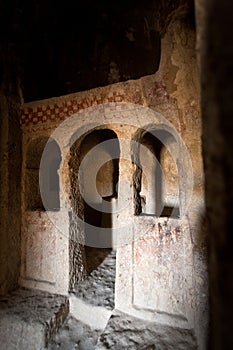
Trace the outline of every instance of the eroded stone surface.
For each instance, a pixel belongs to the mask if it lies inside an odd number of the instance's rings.
[[[152,224],[145,220],[141,230],[143,230],[143,226],[148,228],[148,232],[134,243],[135,250],[134,253],[134,270],[133,274],[134,282],[134,304],[139,307],[152,310],[156,310],[162,313],[170,314],[177,317],[177,319],[187,317],[186,313],[188,308],[190,297],[190,289],[192,286],[191,249],[190,235],[188,229],[181,220],[166,218],[157,220],[152,218]],[[135,227],[136,232],[139,227]]]
[[[7,46],[1,46],[0,60],[0,64],[4,73],[1,79],[0,86],[0,124],[1,136],[0,159],[1,164],[0,171],[0,181],[1,185],[0,194],[0,238],[1,242],[0,247],[0,295],[4,295],[10,290],[14,289],[17,284],[19,274],[20,258],[20,239],[21,235],[20,231],[21,223],[21,199],[20,190],[22,162],[22,137],[20,125],[20,114],[19,110],[20,102],[20,95],[21,91],[17,82],[18,70],[14,55],[14,49]]]
[[[144,321],[122,313],[116,312],[110,319],[104,331],[93,329],[71,316],[67,320],[60,331],[49,344],[48,349],[53,350],[57,349],[64,350],[78,349],[83,350],[97,350],[112,349],[120,350],[124,349],[141,350],[171,350],[193,350],[197,349],[196,342],[191,330],[175,328],[170,327],[159,324]]]
[[[83,350],[93,350],[98,340],[98,337],[102,331],[98,330],[94,330],[85,324],[75,319],[74,317],[70,316],[65,323],[61,330],[48,345],[48,350],[54,350],[58,349],[63,350],[72,350],[76,349]]]
[[[108,349],[121,350],[125,348],[135,350],[137,349],[150,350],[154,349],[159,350],[193,350],[197,349],[196,341],[191,330],[175,328],[170,327],[159,324],[152,323],[141,320],[122,313],[117,313],[113,314],[105,330],[101,335],[95,349],[101,350]]]
[[[15,349],[31,349],[40,350],[44,349],[49,339],[59,330],[67,316],[69,311],[69,302],[67,297],[49,293],[23,289],[18,290],[0,298],[0,332],[1,344],[4,344],[4,349],[12,350]]]
[[[26,228],[24,237],[22,237],[22,250],[24,254],[24,259],[21,265],[21,274],[20,285],[26,288],[45,290],[51,293],[63,294],[66,295],[68,291],[69,273],[68,250],[68,213],[60,211],[59,212],[47,211],[31,211],[27,213],[27,217],[25,223]]]
[[[89,249],[89,271],[92,270],[89,276],[83,282],[79,284],[75,292],[75,296],[90,304],[96,306],[101,306],[111,310],[114,308],[115,284],[115,276],[116,254],[114,250],[110,252],[99,249],[91,249],[91,252]],[[100,264],[100,262],[104,257],[104,259]],[[104,255],[108,252],[107,256]],[[91,257],[92,254],[96,254]],[[96,267],[97,263],[99,265]]]

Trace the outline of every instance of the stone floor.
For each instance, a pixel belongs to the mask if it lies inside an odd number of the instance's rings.
[[[114,308],[115,280],[116,252],[109,249],[101,249],[86,247],[87,267],[89,274],[87,278],[81,283],[79,285],[76,291],[70,297],[70,315],[64,324],[61,330],[49,344],[49,350],[53,350],[57,349],[64,350],[74,350],[72,349],[89,350],[94,349],[97,343],[99,337],[104,330]]]
[[[80,284],[75,294],[72,294],[70,298],[70,315],[61,330],[49,345],[49,350],[73,350],[77,349],[82,350],[104,350],[108,349],[119,350],[127,349],[134,350],[197,350],[196,341],[191,330],[176,328],[141,320],[120,312],[114,309],[115,260],[116,256],[114,251],[102,250],[96,250],[92,247],[87,253],[89,263],[88,268],[90,274],[86,280]]]
[[[196,341],[191,330],[171,327],[142,320],[120,312],[114,309],[115,267],[116,253],[110,250],[98,250],[91,248],[86,251],[89,275],[86,280],[81,283],[75,293],[71,294],[69,299],[62,296],[36,291],[21,289],[8,296],[0,298],[0,350],[58,350],[104,350],[108,349],[119,350],[127,349],[132,350],[197,350]]]
[[[105,349],[120,350],[126,349],[133,350],[197,350],[196,340],[193,335],[192,330],[176,328],[159,324],[149,322],[132,317],[132,316],[115,311],[110,318],[104,330],[95,330],[72,317],[69,317],[59,333],[49,345],[49,350],[76,350],[107,350]]]
[[[63,324],[69,312],[69,301],[67,297],[34,290],[18,289],[10,294],[0,298],[0,349],[6,350],[40,350],[45,348],[49,340],[58,330]]]
[[[60,332],[55,336],[53,340],[51,340],[48,346],[48,350],[77,350],[75,349],[84,350],[89,350],[94,349],[97,343],[99,335],[103,332],[100,330],[95,330],[71,316],[69,316],[62,328]]]
[[[193,334],[192,330],[172,327],[139,319],[123,313],[116,311],[112,315],[104,331],[100,336],[94,350],[104,350],[108,349],[117,350],[127,349],[132,350],[154,350],[152,349],[161,350],[197,350],[196,340]]]
[[[101,306],[111,310],[114,308],[115,284],[115,276],[116,256],[116,252],[112,250],[106,249],[89,248],[86,252],[87,258],[88,268],[89,274],[87,278],[81,283],[79,285],[75,293],[76,297],[92,305],[97,306]]]

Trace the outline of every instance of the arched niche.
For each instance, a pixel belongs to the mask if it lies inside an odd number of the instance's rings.
[[[101,227],[104,223],[103,213],[102,211],[103,201],[111,201],[112,198],[117,198],[117,188],[119,173],[119,155],[120,157],[119,142],[116,133],[109,129],[100,129],[89,132],[81,141],[77,140],[71,148],[70,170],[71,176],[71,203],[77,215],[83,218],[85,222],[96,227]],[[111,227],[110,221],[105,218],[109,223],[109,227]],[[80,196],[83,205],[80,205]]]
[[[180,210],[179,187],[179,174],[178,165],[179,147],[176,139],[171,132],[163,129],[152,129],[146,130],[140,130],[137,135],[137,139],[136,145],[133,150],[133,160],[136,166],[136,170],[134,175],[135,209],[135,214],[154,215],[158,217],[165,216],[179,217]]]
[[[26,168],[25,199],[26,210],[59,210],[60,206],[59,191],[59,180],[58,171],[61,160],[61,154],[60,149],[57,143],[54,139],[43,136],[31,141],[27,147],[26,158]]]

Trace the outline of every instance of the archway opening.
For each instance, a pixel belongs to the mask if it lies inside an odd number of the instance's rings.
[[[79,152],[80,152],[79,181],[79,189],[81,193],[84,206],[84,210],[83,214],[85,225],[85,242],[87,246],[101,247],[111,247],[112,243],[111,241],[112,215],[111,216],[113,202],[117,197],[117,188],[119,173],[119,144],[116,133],[109,129],[103,129],[99,130],[95,130],[85,136],[80,145]],[[103,231],[106,231],[107,236],[103,236]]]
[[[134,156],[134,163],[136,160],[136,170],[134,175],[135,205],[135,215],[151,215],[159,217],[179,217],[180,212],[179,197],[179,180],[178,165],[177,167],[179,151],[178,144],[174,136],[168,131],[161,129],[151,129],[153,130],[141,132],[136,153]]]
[[[120,151],[119,142],[116,133],[109,129],[96,129],[76,141],[71,148],[70,168],[71,182],[71,204],[79,223],[71,221],[71,236],[74,237],[74,233],[80,225],[80,218],[82,222],[82,228],[78,234],[82,231],[83,239],[78,238],[79,244],[79,249],[82,253],[83,262],[86,272],[80,277],[79,271],[74,269],[71,276],[72,282],[71,289],[75,290],[77,296],[81,295],[89,299],[89,295],[93,292],[93,287],[95,284],[95,292],[97,299],[91,301],[113,309],[114,303],[115,267],[115,253],[112,249],[113,210],[118,194],[117,188],[119,175],[119,163]],[[70,251],[70,258],[72,265],[75,252]],[[111,295],[107,297],[103,293],[109,290]],[[79,282],[85,280],[80,284]]]

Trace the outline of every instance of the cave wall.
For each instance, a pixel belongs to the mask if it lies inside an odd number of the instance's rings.
[[[70,186],[69,166],[71,141],[78,135],[83,135],[90,130],[102,127],[110,128],[116,133],[120,141],[121,159],[119,165],[119,206],[124,203],[126,209],[121,212],[114,222],[117,253],[116,304],[117,308],[148,320],[153,320],[186,328],[193,329],[201,349],[205,348],[207,334],[208,312],[207,304],[208,292],[207,287],[208,281],[206,265],[206,239],[203,186],[203,173],[201,153],[201,130],[199,86],[195,48],[195,29],[183,16],[171,22],[161,44],[161,58],[160,69],[156,74],[133,80],[60,97],[23,104],[21,117],[23,134],[23,157],[25,157],[27,146],[33,138],[44,135],[53,135],[60,146],[63,160],[59,172],[61,182],[65,192],[61,193],[61,211],[68,217],[72,207],[69,202]],[[188,171],[193,174],[192,198],[189,209],[182,218],[169,221],[168,230],[166,228],[166,218],[162,220],[157,218],[134,216],[135,208],[133,187],[135,167],[132,163],[132,151],[130,143],[141,129],[166,127],[166,123],[180,138],[179,147],[180,152],[177,161],[179,172],[179,189],[181,212],[185,212],[188,198],[190,193],[186,191],[191,184]],[[73,285],[85,276],[85,257],[82,252],[83,227],[82,224],[75,229],[74,241],[78,240],[80,246],[76,246],[69,264],[69,249],[63,251],[66,270],[74,268],[76,279]],[[23,257],[24,264],[29,264],[33,256],[27,236],[31,230],[25,219],[22,230],[28,255]],[[32,286],[43,289],[48,289],[48,283],[44,285],[38,280],[31,283],[23,271],[21,278],[22,285]],[[181,142],[186,146],[192,166],[185,159]],[[147,228],[147,236],[140,238],[140,230]],[[69,245],[69,227],[66,227],[66,245]],[[133,223],[122,230],[121,223]],[[33,215],[23,210],[23,217]],[[79,257],[76,267],[74,256]],[[38,264],[44,256],[41,252]],[[157,284],[161,285],[161,289],[155,288]],[[53,288],[59,286],[56,281]],[[58,224],[60,219],[57,212]],[[57,281],[61,278],[57,275]],[[130,221],[133,217],[134,223]],[[81,201],[75,204],[80,205]]]
[[[196,10],[200,71],[202,94],[203,153],[206,184],[205,189],[208,230],[210,289],[210,321],[211,327],[209,349],[225,349],[233,347],[232,330],[232,304],[233,286],[232,281],[233,259],[232,251],[233,246],[231,225],[232,217],[232,204],[233,194],[231,186],[233,175],[232,148],[232,132],[233,128],[232,117],[233,108],[232,99],[233,91],[232,76],[233,49],[231,32],[232,24],[232,3],[213,1],[200,1],[196,0]]]
[[[190,227],[190,231],[192,244],[194,284],[194,308],[200,311],[194,314],[194,322],[200,348],[205,348],[207,341],[208,317],[208,307],[207,303],[208,297],[208,282],[207,259],[207,239],[206,220],[204,190],[204,183],[202,157],[202,146],[201,142],[202,132],[200,102],[200,86],[197,62],[195,33],[190,26],[180,22],[176,22],[170,26],[171,30],[170,32],[174,37],[173,41],[175,44],[171,53],[166,59],[171,60],[172,64],[179,67],[173,82],[173,92],[170,94],[176,98],[181,125],[181,135],[190,153],[192,161],[192,165],[194,173],[194,184],[191,205],[189,209],[188,219]],[[171,76],[168,71],[165,76],[165,80],[170,87],[171,85]],[[165,37],[165,46],[166,44],[166,35]],[[170,46],[167,50],[171,50]],[[169,36],[169,30],[167,35]]]
[[[231,237],[232,167],[231,155],[232,143],[232,92],[231,73],[232,69],[231,22],[232,5],[228,1],[220,2],[195,0],[197,31],[196,49],[202,54],[198,57],[201,70],[203,105],[203,154],[205,163],[207,208],[210,255],[211,296],[212,326],[210,349],[232,348],[231,326],[232,322],[231,306],[232,302],[232,241]],[[193,267],[197,275],[193,292],[198,296],[201,290],[206,291],[206,285],[203,281],[206,275],[205,264],[205,228],[195,224],[203,221],[203,178],[200,137],[201,133],[198,86],[194,48],[194,32],[190,27],[186,34],[180,29],[180,24],[172,22],[173,30],[166,32],[163,25],[159,30],[162,39],[161,46],[162,57],[159,72],[154,76],[143,78],[133,83],[120,84],[117,88],[103,89],[98,97],[92,92],[80,94],[83,98],[70,97],[24,105],[21,119],[24,136],[23,147],[23,154],[25,158],[26,146],[36,135],[50,135],[51,131],[69,116],[86,107],[106,101],[129,101],[149,106],[165,115],[182,134],[189,148],[195,171],[195,188],[193,204],[193,215],[189,215],[192,239],[195,255]],[[22,101],[15,68],[19,66],[18,61],[11,62],[14,55],[1,46],[1,63],[2,68],[1,73],[1,147],[0,151],[1,163],[1,255],[0,291],[2,295],[17,285],[20,262],[20,190],[21,135],[18,115],[19,105]],[[50,56],[50,69],[56,57],[60,56],[61,65],[65,67],[69,66],[65,56],[56,54],[65,48],[57,42],[57,47],[50,50],[51,43],[57,30],[59,21],[54,18],[55,26],[51,26],[51,22],[46,13],[53,14],[54,6],[35,2],[26,10],[19,5],[15,6],[15,2],[11,1],[1,5],[1,43],[11,43],[11,47],[19,46],[21,51],[20,55],[28,69],[25,73],[24,92],[27,101],[77,91],[77,84],[64,76],[63,69],[58,79],[59,64],[56,62],[53,70],[47,69],[45,56]],[[108,63],[103,84],[108,84],[122,78],[118,64],[108,56]],[[205,304],[197,297],[194,308],[200,310],[199,319],[206,314]],[[45,31],[38,30],[36,37],[32,35],[42,13],[41,20],[45,22]],[[75,47],[64,34],[62,42],[69,46],[70,58]],[[135,36],[134,32],[129,26],[127,34],[129,46]],[[22,202],[23,230],[31,222],[33,227],[32,217],[25,225],[24,204]],[[164,11],[164,18],[159,20],[168,19],[166,25],[170,23],[170,11]],[[53,34],[45,35],[49,27],[55,28]],[[178,2],[167,1],[173,8],[179,6]],[[74,10],[75,21],[70,21],[70,17],[66,16],[68,22],[75,26],[76,19]],[[35,220],[37,226],[41,218],[38,212]],[[45,84],[46,79],[41,78],[43,73],[51,84]],[[149,9],[151,25],[154,15]],[[80,70],[75,72],[80,82]],[[152,25],[155,35],[158,27]],[[157,47],[160,51],[160,44],[157,37]],[[197,317],[196,324],[203,324]],[[81,75],[86,78],[85,69]],[[24,192],[24,178],[21,185]],[[23,6],[27,6],[28,2],[23,2]],[[143,22],[139,28],[145,28]],[[31,62],[36,64],[35,70]],[[141,36],[141,42],[146,36]],[[176,44],[171,46],[174,39]]]
[[[212,334],[211,349],[232,348],[231,325],[232,282],[230,277],[232,273],[231,241],[230,227],[232,192],[230,191],[232,179],[231,147],[232,113],[231,97],[232,93],[231,76],[232,49],[230,48],[231,38],[231,21],[229,17],[232,12],[231,5],[226,2],[205,2],[196,0],[197,48],[200,52],[203,104],[203,126],[204,154],[206,177],[206,193],[209,225],[208,230],[210,238],[211,256],[210,263],[212,306]],[[178,29],[176,37],[173,29],[166,33],[164,29],[160,31],[162,40],[161,47],[162,57],[159,72],[154,76],[144,78],[134,82],[135,91],[132,99],[132,83],[120,84],[117,89],[102,90],[99,98],[93,97],[93,92],[83,94],[83,100],[72,97],[24,105],[21,119],[24,136],[23,146],[25,155],[25,149],[30,139],[37,135],[49,134],[60,122],[80,109],[105,101],[131,101],[149,106],[165,115],[182,134],[190,150],[195,171],[194,215],[189,216],[191,228],[196,228],[195,222],[203,222],[203,174],[201,160],[201,148],[200,137],[201,133],[198,86],[194,48],[194,31],[190,29],[185,33]],[[21,136],[18,115],[19,105],[21,100],[18,85],[18,72],[14,72],[19,62],[11,62],[13,55],[4,48],[1,52],[6,52],[1,58],[7,61],[2,65],[1,78],[1,209],[1,259],[0,290],[3,294],[17,285],[20,262],[20,171],[21,151],[20,140]],[[34,37],[33,20],[42,14],[46,17],[45,5],[38,6],[35,1],[26,11],[12,1],[1,5],[1,42],[10,42],[14,48],[15,41],[22,48],[21,56],[29,68],[26,72],[24,92],[27,101],[76,91],[77,86],[63,75],[63,69],[60,78],[61,86],[53,70],[46,68],[45,56],[50,54],[50,66],[57,55],[57,48],[50,53],[50,44],[55,38],[43,36],[52,26],[48,15],[44,32]],[[194,267],[198,275],[194,294],[206,289],[202,276],[206,274],[205,265],[205,228],[191,230],[195,254]],[[106,80],[103,85],[120,79],[119,68],[116,63],[109,60],[109,65],[105,75]],[[57,90],[52,86],[45,83],[46,79],[41,79],[42,73],[58,86]],[[130,43],[135,34],[130,30],[127,35]],[[169,11],[164,11],[164,18],[168,18],[167,25],[170,21]],[[69,41],[69,52],[73,53],[73,43]],[[65,54],[61,59],[61,64],[66,68],[65,59]],[[52,15],[54,7],[48,5],[48,12]],[[31,65],[36,56],[36,69]],[[178,2],[166,1],[172,6]],[[67,16],[67,22],[76,23]],[[175,36],[176,45],[170,45]],[[201,308],[198,300],[195,307]],[[60,69],[56,63],[56,73]],[[194,130],[191,136],[188,130]],[[25,209],[22,202],[22,214]],[[173,28],[180,25],[173,23]],[[26,23],[26,27],[22,26],[22,22]],[[201,273],[201,265],[205,269]],[[6,73],[12,75],[7,78]],[[58,43],[59,53],[61,48]]]
[[[193,280],[194,284],[190,291],[194,297],[193,301],[193,305],[189,311],[192,315],[200,347],[205,348],[207,340],[208,316],[208,289],[206,225],[205,220],[205,210],[203,186],[203,173],[201,139],[202,132],[200,114],[200,90],[196,58],[195,45],[195,33],[191,27],[184,22],[180,21],[174,21],[169,27],[161,43],[161,61],[159,70],[155,75],[155,79],[157,86],[156,90],[153,84],[147,84],[147,80],[143,77],[142,82],[148,87],[144,91],[145,102],[154,109],[161,112],[168,119],[174,117],[172,123],[176,126],[190,153],[194,176],[194,185],[191,205],[189,208],[188,217],[190,232],[191,243],[192,266]],[[130,262],[127,266],[129,271],[133,268]],[[149,258],[145,270],[150,268]],[[124,292],[122,292],[122,306],[123,304]],[[125,259],[122,264],[127,264],[127,259]],[[144,252],[141,250],[141,255],[145,257]],[[185,183],[185,177],[181,180]],[[153,279],[148,279],[148,284],[150,281]],[[130,250],[128,254],[133,253]],[[148,298],[148,294],[144,299]]]
[[[1,134],[0,155],[1,166],[0,169],[0,200],[1,204],[0,217],[0,238],[1,242],[0,247],[0,294],[4,294],[17,287],[20,265],[20,231],[21,219],[20,190],[21,168],[21,136],[20,119],[21,89],[19,83],[19,79],[18,62],[16,54],[13,48],[0,44],[0,64],[1,68],[0,73],[0,130]]]
[[[136,31],[131,22],[129,27],[123,24],[120,33],[127,37],[114,41],[117,51],[125,54],[124,60],[116,55],[116,51],[107,50],[108,45],[97,40],[96,57],[101,59],[107,56],[107,61],[102,65],[98,62],[91,65],[91,70],[86,68],[76,72],[72,71],[74,66],[69,64],[67,56],[75,58],[77,53],[72,41],[76,36],[70,41],[63,40],[68,46],[69,55],[56,54],[64,52],[62,46],[50,49],[50,39],[40,47],[41,37],[32,44],[32,37],[28,40],[29,49],[23,59],[27,62],[32,62],[32,57],[36,57],[41,63],[38,70],[29,65],[24,73],[24,95],[27,100],[42,98],[102,85],[107,86],[50,99],[26,103],[21,108],[21,118],[23,137],[22,188],[22,258],[20,284],[27,287],[47,290],[66,294],[71,286],[79,282],[86,274],[85,258],[83,250],[83,228],[82,223],[70,231],[71,223],[75,221],[69,199],[70,193],[70,182],[69,167],[71,140],[75,132],[83,134],[89,130],[103,124],[115,131],[119,139],[134,140],[137,133],[141,128],[164,127],[161,115],[177,132],[191,157],[193,179],[192,200],[188,211],[182,220],[172,221],[168,229],[164,229],[166,222],[157,219],[134,217],[135,208],[134,185],[135,166],[132,162],[130,145],[121,141],[120,145],[122,158],[119,165],[119,176],[121,180],[119,188],[120,199],[128,208],[113,220],[117,232],[121,224],[133,217],[136,222],[118,238],[122,241],[117,251],[117,282],[116,303],[119,309],[147,319],[151,318],[150,309],[153,304],[154,313],[159,321],[193,329],[202,349],[206,341],[207,318],[207,299],[206,238],[203,188],[203,175],[201,151],[201,130],[199,86],[195,46],[195,29],[193,18],[187,14],[188,1],[163,2],[158,15],[158,10],[145,6],[147,15]],[[25,200],[25,180],[27,147],[37,137],[49,137],[53,132],[61,150],[62,163],[58,172],[62,189],[60,193],[60,210],[56,212],[46,212],[42,210],[27,210]],[[183,148],[177,159],[177,166],[179,170],[179,191],[181,214],[185,211],[188,195],[186,191],[190,180],[186,173],[188,165],[183,158]],[[149,66],[149,70],[129,71],[130,75],[124,74],[124,68],[130,64],[135,67]],[[47,55],[49,50],[51,71],[40,56]],[[148,236],[141,240],[140,229],[144,227],[148,228]],[[153,292],[157,283],[163,285],[164,299],[159,291]],[[73,74],[62,77],[66,66],[70,67]],[[91,85],[79,86],[76,82],[90,82]],[[168,173],[170,163],[168,158],[164,163]],[[62,129],[56,135],[56,130],[63,121]],[[143,75],[147,75],[137,80],[126,80]],[[137,64],[130,59],[133,51],[133,58],[139,60]],[[161,267],[162,277],[156,269],[156,266]],[[167,313],[168,317],[159,317],[160,313]],[[182,271],[180,277],[173,271]],[[62,61],[54,64],[55,57]],[[149,108],[154,114],[141,108]],[[129,244],[122,245],[126,238]],[[169,260],[169,252],[174,253]],[[133,50],[128,52],[127,45]],[[137,243],[131,244],[137,237]],[[142,283],[148,287],[142,289]],[[145,50],[150,60],[146,59]],[[83,55],[80,61],[85,61]],[[172,285],[176,286],[173,292]],[[126,82],[116,83],[122,80]]]

